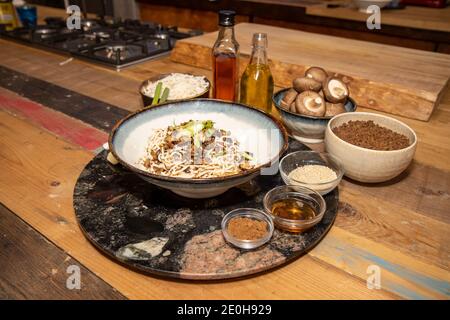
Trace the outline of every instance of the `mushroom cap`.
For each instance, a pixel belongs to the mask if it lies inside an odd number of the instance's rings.
[[[296,107],[296,103],[297,102],[293,101],[290,106],[289,111],[296,113],[297,113]]]
[[[315,80],[311,78],[304,77],[300,77],[293,80],[293,88],[299,93],[301,93],[305,91],[320,91],[322,87],[322,83]]]
[[[345,102],[345,101],[349,95],[349,91],[348,87],[341,79],[334,77],[328,77],[323,84],[323,90],[326,100],[333,103]]]
[[[311,67],[305,71],[305,77],[314,79],[314,80],[319,82],[322,83],[325,81],[328,76],[327,72],[322,68],[320,67]]]
[[[280,101],[280,106],[282,109],[289,110],[290,106],[289,104],[288,104],[283,100]]]
[[[288,89],[280,102],[280,105],[284,108],[288,110],[290,107],[290,106],[295,100],[298,94],[296,90],[292,88]],[[287,107],[284,107],[285,106]]]
[[[302,115],[316,116],[320,117],[324,115],[326,110],[325,104],[325,100],[317,92],[311,91],[305,91],[298,95],[295,102],[296,108],[297,113],[304,114]]]
[[[346,111],[344,104],[345,103],[333,103],[325,101],[326,108],[325,117],[331,117],[341,113],[347,112]]]

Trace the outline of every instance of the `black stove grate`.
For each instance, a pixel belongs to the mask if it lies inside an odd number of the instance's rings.
[[[1,31],[0,36],[31,45],[81,58],[85,60],[119,69],[169,53],[177,40],[201,34],[201,31],[195,30],[188,32],[180,32],[177,27],[171,26],[167,27],[152,22],[142,23],[137,20],[128,20],[120,21],[93,19],[82,21],[82,30],[70,30],[66,28],[64,19],[51,17],[46,19],[46,24],[31,28],[18,28],[12,31]]]

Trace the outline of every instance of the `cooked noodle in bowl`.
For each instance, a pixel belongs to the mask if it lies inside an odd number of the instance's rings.
[[[247,151],[241,151],[239,142],[236,138],[232,136],[230,131],[215,128],[212,120],[191,120],[177,125],[173,125],[166,128],[155,129],[149,139],[146,156],[140,160],[140,164],[151,173],[174,177],[193,178],[205,178],[222,177],[240,173],[253,168],[255,163],[251,153]]]
[[[277,120],[263,112],[244,105],[208,99],[198,99],[172,102],[141,110],[122,119],[112,130],[109,141],[110,149],[114,156],[122,165],[150,183],[170,190],[177,194],[191,198],[206,198],[218,195],[233,187],[247,182],[261,173],[263,168],[278,168],[276,162],[281,154],[287,149],[287,134],[283,126]]]

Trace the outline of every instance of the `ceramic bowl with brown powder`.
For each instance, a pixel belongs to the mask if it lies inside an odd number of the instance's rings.
[[[325,135],[325,143],[326,151],[341,160],[346,176],[357,181],[372,183],[388,181],[402,173],[409,165],[413,159],[417,144],[417,136],[411,128],[399,120],[383,115],[365,112],[340,114],[330,120]]]

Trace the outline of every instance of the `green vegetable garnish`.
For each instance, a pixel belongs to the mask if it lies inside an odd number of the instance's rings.
[[[242,155],[244,158],[250,161],[254,160],[254,159],[251,155],[246,152],[243,152]]]
[[[201,142],[200,138],[199,133],[204,130],[208,130],[213,129],[214,123],[213,121],[209,120],[201,121],[197,121],[191,120],[186,123],[185,124],[180,126],[180,129],[188,131],[191,137],[193,138],[194,146],[198,148],[200,147],[202,142]],[[209,134],[205,131],[205,135]]]
[[[159,103],[164,103],[167,99],[169,95],[169,88],[166,87],[164,90],[160,100]]]
[[[151,106],[158,104],[159,99],[161,94],[162,84],[163,83],[159,82],[156,87],[154,96],[152,102]]]
[[[210,120],[202,121],[198,121],[190,120],[185,124],[181,126],[180,127],[187,130],[191,133],[191,137],[192,136],[198,132],[202,131],[204,129],[209,129],[213,128],[214,124],[214,122]]]

